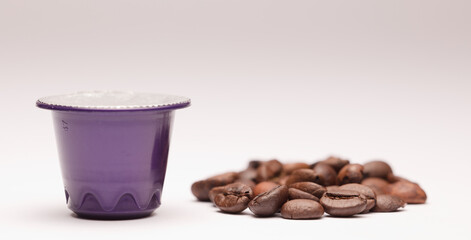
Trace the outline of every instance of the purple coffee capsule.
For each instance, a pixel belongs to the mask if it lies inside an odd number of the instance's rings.
[[[36,104],[39,108],[52,110],[53,119],[66,198],[67,206],[80,217],[100,219],[125,219],[149,216],[160,204],[166,169],[174,110],[190,106],[190,99],[185,97],[148,93],[144,93],[109,91],[92,91],[40,98]]]

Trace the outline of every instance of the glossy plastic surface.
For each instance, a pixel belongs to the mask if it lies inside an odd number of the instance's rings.
[[[161,112],[150,111],[142,112],[82,112],[54,111],[53,117],[68,207],[80,216],[99,218],[132,218],[148,215],[159,206],[165,176],[170,139],[170,135],[173,112],[169,111]]]
[[[172,125],[174,114],[173,110],[188,106],[189,102],[183,106],[174,104],[171,109],[124,110],[120,111],[112,110],[84,111],[80,109],[68,110],[52,108],[52,112],[67,205],[74,212],[80,217],[99,219],[124,219],[144,217],[149,215],[159,206],[165,177]],[[38,107],[47,108],[42,105],[37,103]]]

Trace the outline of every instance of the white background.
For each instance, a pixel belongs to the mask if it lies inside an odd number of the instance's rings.
[[[0,239],[34,238],[39,239],[139,239],[168,239],[182,236],[200,239],[238,239],[251,237],[282,238],[293,236],[308,238],[416,238],[433,237],[470,239],[469,183],[471,128],[471,6],[469,1],[260,1],[195,1],[185,0],[163,1],[52,1],[0,0],[0,101],[2,109],[0,129],[1,162],[0,169]],[[194,103],[191,107],[177,112],[161,208],[150,218],[125,221],[95,221],[78,219],[66,208],[50,113],[34,107],[36,99],[43,96],[95,89],[131,90],[177,94],[190,97]],[[190,191],[191,183],[217,173],[243,169],[251,158],[278,158],[283,162],[298,161],[313,162],[333,153],[359,163],[378,158],[388,161],[397,173],[420,183],[430,197],[425,205],[408,205],[402,212],[364,215],[353,218],[325,218],[308,221],[290,221],[279,218],[254,218],[248,210],[242,215],[221,214],[209,204],[196,202]]]

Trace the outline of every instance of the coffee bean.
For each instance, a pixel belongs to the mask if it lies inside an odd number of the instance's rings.
[[[214,203],[221,211],[231,213],[237,213],[241,212],[247,208],[248,204],[253,196],[252,189],[248,186],[244,184],[240,183],[234,183],[225,186],[221,193],[218,193],[214,198]]]
[[[298,162],[296,163],[289,163],[283,164],[283,170],[284,174],[289,175],[294,171],[300,169],[307,169],[311,167],[306,163]]]
[[[210,190],[208,196],[210,201],[214,203],[214,199],[217,194],[222,193],[224,192],[225,186],[218,186],[220,187],[215,187]]]
[[[421,204],[426,202],[427,197],[425,192],[418,184],[411,182],[402,180],[394,183],[390,184],[389,189],[389,193],[396,196],[400,197],[404,202],[414,204]]]
[[[280,185],[287,185],[287,180],[288,180],[290,176],[288,175],[284,175],[286,176],[283,176],[275,180],[275,182],[279,184]]]
[[[372,199],[374,199],[376,196],[375,192],[369,187],[367,186],[355,183],[349,183],[351,184],[346,184],[339,187],[340,190],[346,190],[355,191],[359,193],[364,195],[366,197]]]
[[[261,165],[257,168],[257,172],[256,181],[259,182],[266,181],[278,176],[282,171],[283,167],[282,163],[281,163],[277,160],[271,160],[266,162],[262,162]]]
[[[256,160],[254,160],[250,161],[246,169],[238,173],[238,179],[243,179],[243,180],[247,179],[255,182],[257,177],[257,169],[262,163],[262,161]]]
[[[370,187],[363,185],[355,183],[349,183],[351,184],[346,184],[339,187],[339,189],[344,190],[348,190],[355,191],[359,193],[365,197],[367,201],[367,205],[365,209],[362,213],[366,213],[370,211],[375,205],[376,199],[376,195],[375,193]]]
[[[256,160],[251,160],[249,163],[247,168],[257,169],[262,163],[264,161]]]
[[[244,211],[247,207],[257,216],[271,216],[281,211],[281,217],[291,219],[309,219],[322,217],[324,211],[332,216],[350,216],[371,211],[380,212],[390,212],[402,207],[407,203],[425,203],[427,196],[425,192],[418,184],[401,177],[394,175],[390,165],[383,161],[373,161],[363,164],[350,164],[348,160],[335,157],[330,157],[311,165],[301,162],[283,164],[277,160],[263,161],[254,160],[250,162],[245,170],[238,172],[230,172],[218,175],[193,183],[190,189],[199,201],[212,201],[222,212],[237,213]]]
[[[404,181],[413,182],[405,178],[392,174],[388,176],[387,181],[390,183],[394,183],[400,181]]]
[[[378,195],[376,200],[376,204],[374,208],[370,211],[377,212],[391,212],[395,211],[399,208],[405,206],[405,202],[400,198],[396,196],[387,194],[382,194],[384,195]]]
[[[200,201],[209,201],[209,191],[213,188],[219,186],[223,186],[232,183],[237,179],[238,175],[236,172],[230,172],[218,175],[217,175],[204,180],[198,181],[192,184],[191,189],[192,192],[195,197]]]
[[[359,193],[355,191],[344,190],[340,190],[335,192],[326,192],[320,200],[320,202],[324,208],[327,213],[333,216],[339,216],[343,217],[350,216],[360,213],[364,211],[367,205],[366,199]]]
[[[274,182],[268,181],[263,181],[265,182],[261,182],[256,185],[255,186],[253,189],[254,196],[256,196],[262,193],[267,192],[280,185]]]
[[[317,183],[321,185],[326,186],[336,185],[337,179],[337,174],[335,170],[329,165],[325,163],[320,162],[314,166],[313,170],[319,177],[319,181],[315,183]]]
[[[333,192],[339,190],[340,186],[334,185],[330,185],[332,186],[327,186],[326,189],[327,192]]]
[[[274,215],[288,199],[288,195],[289,195],[287,186],[282,185],[275,188],[267,192],[261,194],[257,196],[249,202],[248,206],[251,211],[257,216],[266,217]]]
[[[286,181],[287,186],[288,185],[298,182],[319,182],[321,181],[320,177],[314,170],[310,169],[300,169],[296,170],[290,175]]]
[[[376,204],[376,199],[367,199],[367,205],[364,211],[361,212],[361,214],[364,214],[370,212],[373,207],[374,209],[374,207]]]
[[[306,199],[313,200],[319,202],[319,198],[311,194],[295,188],[289,188],[289,198],[290,200],[297,199]]]
[[[238,179],[247,180],[256,181],[257,174],[257,170],[253,168],[247,168],[247,169],[238,173]]]
[[[375,177],[384,179],[388,179],[393,173],[391,167],[386,162],[382,161],[372,161],[365,163],[363,166],[363,172],[364,178]]]
[[[330,165],[336,172],[338,172],[346,165],[350,163],[349,160],[339,158],[337,157],[331,156],[326,159],[320,162]]]
[[[322,206],[317,202],[312,200],[304,199],[294,199],[296,200],[291,200],[282,205],[281,212],[281,217],[288,219],[313,219],[320,218],[324,215],[324,210]]]
[[[337,178],[339,185],[341,185],[349,183],[359,183],[362,181],[363,177],[363,166],[359,164],[348,164],[343,167],[339,172]]]
[[[237,183],[242,183],[252,188],[253,189],[256,185],[254,181],[247,179],[238,179],[234,182]]]
[[[389,182],[386,181],[386,180],[379,178],[367,178],[362,181],[361,184],[369,187],[377,194],[375,195],[385,194],[389,192]]]
[[[289,187],[292,188],[298,189],[302,191],[306,192],[317,197],[317,198],[321,198],[324,194],[326,192],[326,188],[318,184],[311,182],[298,182],[296,183],[290,184]]]

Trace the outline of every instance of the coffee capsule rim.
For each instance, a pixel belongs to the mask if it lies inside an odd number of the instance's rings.
[[[100,91],[83,91],[67,94],[49,96],[38,99],[36,103],[37,107],[52,110],[75,111],[134,111],[157,110],[171,110],[188,107],[192,102],[189,98],[181,96],[156,93],[125,91]]]

